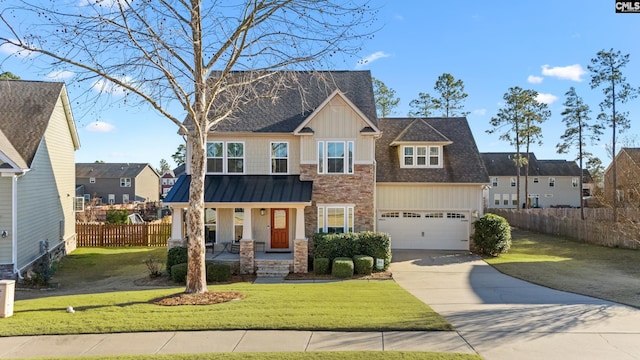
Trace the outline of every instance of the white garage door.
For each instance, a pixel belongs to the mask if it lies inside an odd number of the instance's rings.
[[[378,231],[390,234],[392,249],[426,249],[449,250],[469,250],[469,212],[453,211],[383,211],[378,214]]]

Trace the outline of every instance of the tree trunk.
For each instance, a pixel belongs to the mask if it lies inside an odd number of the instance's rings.
[[[189,138],[191,145],[191,158],[186,160],[191,163],[191,177],[189,199],[189,208],[187,212],[188,224],[188,267],[185,293],[207,293],[206,278],[204,236],[204,187],[206,156],[205,152],[206,144],[206,137],[199,136],[190,134]]]

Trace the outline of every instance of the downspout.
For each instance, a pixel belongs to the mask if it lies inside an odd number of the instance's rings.
[[[18,268],[18,250],[17,252],[18,240],[17,231],[18,227],[18,223],[17,219],[18,211],[17,207],[18,203],[18,193],[17,188],[18,182],[18,178],[24,176],[28,169],[21,173],[12,175],[12,223],[11,227],[12,247],[12,260],[14,268],[14,274],[17,274],[19,279],[22,280],[24,279],[20,272]]]

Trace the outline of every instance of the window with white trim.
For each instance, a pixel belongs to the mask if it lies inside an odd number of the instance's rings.
[[[494,177],[492,180],[492,185],[493,187],[497,187],[499,183],[498,178],[499,177]]]
[[[354,156],[353,151],[354,145],[354,141],[318,141],[318,174],[353,174],[354,162]]]
[[[578,177],[574,177],[573,179],[572,177],[572,187],[577,188],[579,185],[579,179]]]
[[[515,177],[511,177],[510,180],[510,185],[511,187],[515,187],[516,185],[516,179]]]
[[[108,194],[108,204],[110,205],[114,205],[115,203],[115,194]]]
[[[494,194],[494,205],[500,205],[500,194]]]
[[[245,156],[244,147],[244,142],[228,141],[230,142],[215,141],[217,142],[208,142],[206,150],[207,156],[207,173],[212,173],[221,174],[225,173],[234,174],[232,173],[240,174],[244,173]]]
[[[94,177],[90,177],[89,179],[89,183],[94,184],[92,183],[96,183],[96,178]]]
[[[77,212],[84,212],[85,202],[85,197],[74,197],[74,211]]]
[[[549,180],[548,185],[549,183],[549,187],[555,187],[555,178],[551,177],[547,180]]]
[[[512,205],[518,206],[516,205],[518,205],[517,195],[515,194],[511,194]]]
[[[122,196],[123,204],[128,204],[129,202],[129,194],[123,194]]]
[[[131,187],[131,178],[120,178],[120,187]]]
[[[509,194],[503,194],[502,197],[503,201],[503,205],[509,205]]]
[[[329,205],[323,206],[318,206],[318,226],[317,228],[319,233],[345,233],[354,231],[354,206],[349,206]]]
[[[289,171],[288,165],[289,163],[288,159],[289,155],[288,146],[288,142],[271,142],[271,174],[287,174]]]
[[[539,183],[539,178],[538,177],[534,177],[533,179],[533,183]]]
[[[402,147],[402,156],[401,167],[405,168],[412,167],[425,167],[427,168],[442,167],[441,154],[441,146],[411,146],[407,145]]]

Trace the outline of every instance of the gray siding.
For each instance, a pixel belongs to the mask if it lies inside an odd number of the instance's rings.
[[[9,231],[9,235],[5,238],[0,237],[0,264],[12,264],[12,243],[11,232],[12,218],[11,203],[12,186],[11,188],[12,177],[6,177],[2,176],[0,179],[0,231],[5,230]]]
[[[580,179],[578,177],[568,176],[535,176],[535,177],[529,177],[528,193],[533,196],[538,196],[538,203],[539,207],[546,208],[553,206],[564,206],[579,207],[581,192],[579,186],[573,187],[572,178]],[[520,182],[520,195],[519,205],[513,205],[511,199],[517,192],[517,186],[511,186],[511,176],[498,176],[498,186],[491,186],[489,191],[485,192],[485,202],[488,208],[511,208],[522,207],[525,197],[525,178],[521,175]],[[555,186],[549,187],[549,177],[555,178]],[[505,195],[509,195],[509,204],[504,204]],[[495,204],[496,194],[499,196],[500,204]],[[491,182],[496,176],[490,176]],[[536,177],[539,183],[533,182]]]

